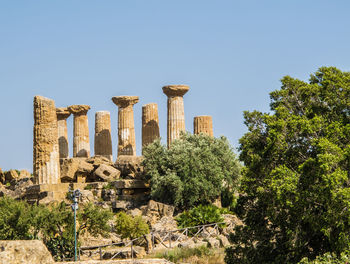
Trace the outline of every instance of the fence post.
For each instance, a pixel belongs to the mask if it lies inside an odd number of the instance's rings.
[[[133,241],[131,241],[131,257],[133,261]]]
[[[102,248],[100,246],[99,248],[100,260],[102,260]]]
[[[171,240],[172,236],[170,231],[169,242],[169,248],[171,248]]]

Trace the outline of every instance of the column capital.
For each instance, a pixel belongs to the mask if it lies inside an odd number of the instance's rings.
[[[139,101],[139,97],[137,96],[114,96],[116,97],[112,97],[112,101],[119,107],[123,107],[124,108],[130,105],[134,105],[135,104]]]
[[[83,115],[87,114],[87,113],[90,108],[90,106],[88,105],[72,105],[68,107],[68,111],[74,115]]]
[[[68,109],[67,107],[59,107],[61,108],[56,108],[57,119],[61,120],[63,119],[67,119],[71,114],[71,113]]]
[[[185,95],[188,91],[189,90],[189,86],[185,85],[166,85],[168,86],[163,86],[163,93],[167,95],[169,97],[181,97]]]

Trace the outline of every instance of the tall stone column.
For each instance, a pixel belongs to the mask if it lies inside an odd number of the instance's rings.
[[[181,131],[185,131],[185,121],[184,108],[183,97],[189,89],[189,86],[183,85],[171,85],[163,87],[163,92],[168,96],[167,107],[167,143],[169,148],[173,141],[179,137]]]
[[[99,111],[95,113],[95,131],[94,152],[95,156],[99,155],[107,158],[111,161],[113,160],[112,153],[111,129],[111,125],[110,112],[106,111]]]
[[[142,147],[144,147],[160,137],[159,127],[158,108],[157,104],[153,103],[149,103],[151,104],[147,104],[142,107]]]
[[[203,133],[208,135],[209,136],[213,137],[213,130],[212,117],[210,116],[197,116],[195,117],[194,118],[193,126],[194,128],[194,134],[198,134]]]
[[[68,107],[68,109],[74,116],[73,140],[73,157],[90,157],[90,150],[89,133],[88,120],[87,113],[90,108],[90,106],[86,105],[73,105]]]
[[[58,132],[56,110],[55,104],[53,100],[40,96],[34,96],[34,118],[33,141],[33,171],[35,182],[38,184],[56,184],[60,182],[59,148],[58,141]]]
[[[139,96],[117,96],[112,98],[112,100],[118,107],[118,156],[123,155],[136,155],[136,148],[135,135],[134,122],[133,105],[139,101]]]
[[[69,156],[68,131],[67,133],[67,119],[71,114],[68,110],[68,108],[56,108],[57,119],[58,131],[59,152],[59,154],[60,159],[68,158]]]

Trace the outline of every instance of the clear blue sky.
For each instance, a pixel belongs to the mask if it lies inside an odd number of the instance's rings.
[[[95,111],[106,110],[111,112],[112,125],[113,153],[116,158],[117,140],[117,108],[111,101],[111,96],[126,95],[139,95],[140,101],[134,106],[137,147],[140,154],[141,136],[141,105],[152,102],[158,103],[162,139],[166,140],[166,96],[162,93],[161,86],[169,84],[190,84],[190,90],[185,96],[186,130],[193,132],[193,117],[197,115],[213,115],[214,136],[226,135],[234,147],[238,147],[238,140],[246,131],[242,116],[243,110],[269,111],[269,92],[280,87],[279,81],[285,74],[305,80],[321,66],[335,66],[345,71],[350,71],[350,1],[332,0],[255,0],[233,1],[207,0],[141,0],[137,1],[95,0],[56,1],[0,0],[0,125],[0,166],[3,170],[24,168],[32,170],[32,138],[33,116],[32,103],[34,95],[41,95],[54,99],[58,108],[74,104],[91,104],[89,115],[91,150],[93,150],[94,118]],[[69,121],[69,137],[72,138],[72,117]]]

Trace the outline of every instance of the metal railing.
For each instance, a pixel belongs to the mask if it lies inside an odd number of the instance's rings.
[[[100,261],[103,259],[103,253],[102,248],[117,246],[123,246],[124,250],[117,251],[112,255],[110,259],[113,259],[124,252],[125,253],[130,252],[131,259],[133,260],[136,252],[133,246],[144,239],[147,244],[148,242],[146,236],[151,236],[152,249],[154,249],[157,240],[158,244],[161,244],[167,248],[172,248],[178,242],[183,238],[187,238],[186,241],[190,241],[196,238],[201,234],[208,238],[214,235],[216,236],[220,234],[220,226],[226,224],[224,221],[219,223],[215,223],[190,227],[168,231],[154,231],[149,234],[130,240],[121,242],[101,245],[93,246],[79,247],[79,260],[83,251],[88,250],[91,252],[90,259],[93,255],[91,250],[96,249],[98,250],[95,253],[99,254]],[[232,223],[226,226],[228,228],[232,227]],[[125,250],[125,248],[129,248],[130,246],[130,250]],[[208,230],[209,227],[212,227],[212,229]],[[188,236],[190,233],[190,237]]]

